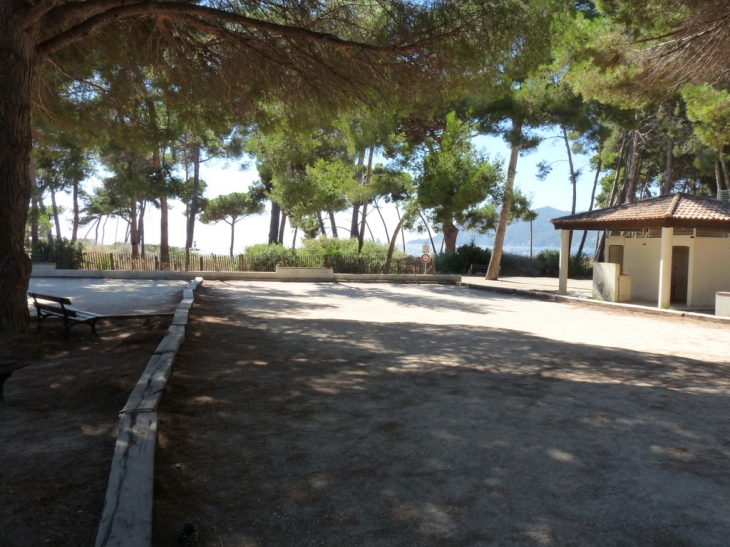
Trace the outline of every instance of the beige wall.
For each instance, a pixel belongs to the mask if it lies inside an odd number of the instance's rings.
[[[631,289],[632,299],[639,300],[656,301],[658,297],[660,250],[661,239],[657,238],[608,238],[611,239],[622,239],[624,247],[624,261],[623,274],[631,276]],[[610,244],[623,244],[618,242]]]
[[[694,257],[690,254],[691,263],[690,268],[691,306],[713,307],[715,303],[715,293],[719,291],[730,291],[730,238],[695,238],[694,243]]]

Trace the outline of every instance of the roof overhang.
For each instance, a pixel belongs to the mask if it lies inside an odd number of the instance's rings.
[[[658,228],[669,227],[697,229],[724,230],[730,231],[730,221],[718,220],[684,219],[669,218],[664,219],[622,220],[615,221],[607,220],[566,220],[554,219],[550,221],[556,229],[583,230],[634,230],[646,228]]]

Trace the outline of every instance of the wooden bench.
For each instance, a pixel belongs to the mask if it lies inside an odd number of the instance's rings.
[[[5,402],[3,393],[3,389],[5,381],[11,377],[13,371],[17,370],[31,364],[29,362],[17,361],[0,361],[0,406],[5,406]]]
[[[486,275],[486,274],[488,270],[488,265],[478,264],[471,264],[469,270],[469,275],[475,275],[482,274]]]
[[[77,309],[71,307],[71,299],[64,297],[59,297],[29,292],[28,295],[34,299],[34,306],[37,311],[38,331],[40,331],[42,320],[51,317],[58,317],[63,320],[65,337],[68,338],[68,331],[73,326],[80,323],[87,323],[91,326],[92,334],[98,336],[95,328],[95,324],[101,316],[90,312]],[[55,303],[53,304],[43,303],[39,303],[38,300]]]

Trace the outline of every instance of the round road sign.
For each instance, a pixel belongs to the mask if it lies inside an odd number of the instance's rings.
[[[425,263],[426,263],[430,262],[431,258],[429,254],[428,253],[424,253],[421,258],[421,261]]]

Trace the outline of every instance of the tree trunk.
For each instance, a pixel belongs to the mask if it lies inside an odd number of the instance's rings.
[[[522,122],[513,122],[512,137],[513,142],[508,167],[507,178],[505,184],[503,201],[499,216],[491,258],[485,278],[489,280],[494,280],[498,279],[501,260],[503,252],[503,245],[512,202],[512,196],[520,147],[517,140],[520,136],[522,131]]]
[[[450,253],[454,253],[456,250],[456,243],[459,230],[453,223],[452,221],[444,222],[442,229],[444,239],[445,247],[445,252]],[[433,251],[435,254],[435,247]]]
[[[30,111],[35,48],[38,30],[34,27],[22,31],[15,18],[29,7],[23,0],[3,0],[0,4],[0,202],[0,299],[0,333],[26,334],[29,330],[30,319],[26,293],[28,289],[31,270],[31,261],[24,249],[25,228],[31,194],[31,183],[29,174],[30,154],[32,146]]]
[[[359,232],[358,228],[359,224],[359,216],[360,202],[353,203],[353,209],[350,232],[350,237],[354,238],[359,236]],[[356,178],[358,185],[362,185],[362,168],[364,164],[365,151],[363,150],[358,155]]]
[[[673,159],[674,161],[673,150],[674,140],[672,137],[668,137],[667,144],[667,153],[665,175],[664,185],[662,190],[662,194],[668,194],[672,191],[674,182],[673,179]]]
[[[605,207],[609,207],[613,205],[616,194],[618,190],[618,182],[620,178],[621,172],[621,163],[623,159],[626,146],[626,138],[624,134],[624,136],[619,153],[615,170],[615,175],[610,195]]]
[[[292,242],[292,249],[295,249],[296,241],[298,231],[298,227],[299,226],[295,227],[294,234]]]
[[[384,274],[388,274],[389,272],[395,245],[399,231],[400,231],[403,223],[404,218],[400,218],[392,237],[390,240],[387,256],[383,271]]]
[[[71,243],[76,243],[77,241],[78,229],[80,221],[79,207],[78,198],[78,189],[79,181],[74,181],[73,188],[73,223]]]
[[[193,181],[193,189],[191,201],[189,208],[188,223],[187,230],[185,258],[186,262],[186,270],[190,269],[190,250],[194,241],[194,228],[198,205],[199,179],[200,155],[200,147],[198,143],[193,143],[192,147],[193,155],[194,172]]]
[[[268,243],[269,245],[281,243],[281,239],[279,236],[279,225],[280,221],[281,211],[279,204],[273,201],[271,203],[270,222],[268,238]]]
[[[50,219],[50,215],[48,213],[42,198],[42,195],[39,199],[39,208],[41,213],[45,216]],[[49,228],[46,233],[47,238],[49,243],[53,247],[54,243],[53,231]]]
[[[369,200],[366,198],[363,204],[363,208],[361,225],[358,243],[358,253],[360,253],[362,249],[364,241],[368,204]],[[370,184],[372,173],[372,165],[375,146],[373,144],[370,148],[369,153],[365,186],[369,186]]]
[[[638,174],[639,156],[639,138],[640,134],[637,128],[633,133],[631,165],[628,183],[628,188],[626,197],[629,203],[634,203],[636,196],[636,190]],[[637,114],[637,120],[638,118],[638,112]]]
[[[99,215],[96,221],[95,226],[95,242],[97,245],[99,240],[98,236],[99,232],[99,227],[101,223],[102,216],[100,215]]]
[[[530,259],[534,258],[533,257],[533,220],[530,220]]]
[[[287,220],[287,214],[283,211],[281,211],[281,220],[279,226],[278,239],[278,243],[279,243],[283,245],[284,243],[283,238]]]
[[[590,203],[588,211],[592,211],[594,204],[595,199],[595,195],[600,174],[602,165],[602,158],[599,156],[598,164],[597,165],[596,174],[594,178],[594,182],[592,191]],[[577,255],[580,260],[583,250],[587,235],[587,230],[584,230],[583,234],[578,250]]]
[[[161,229],[160,250],[160,254],[161,270],[169,270],[169,225],[168,212],[169,214],[167,196],[163,194],[160,197],[161,220],[160,225]]]
[[[720,162],[721,162],[723,176],[725,185],[725,189],[730,189],[730,177],[724,156],[724,148],[719,151]]]
[[[233,254],[234,245],[235,231],[235,222],[233,219],[231,223],[230,222],[231,228],[231,240],[230,251],[230,255],[231,259],[234,255]]]
[[[404,230],[401,229],[401,234],[402,240],[403,250],[404,254],[406,251],[406,247]],[[401,217],[399,209],[396,203],[396,209],[398,217],[400,224],[401,218]]]
[[[143,258],[145,256],[144,233],[144,216],[146,208],[146,200],[141,200],[138,218],[138,232],[139,244],[141,248],[140,253]]]
[[[334,213],[331,209],[327,210],[330,222],[331,227],[332,237],[337,238],[338,238],[338,235],[337,228],[335,220]]]
[[[322,213],[321,211],[318,211],[317,216],[319,225],[320,233],[325,237],[327,237],[326,230],[323,218]]]
[[[383,224],[386,236],[386,240],[390,241],[389,233],[388,230],[387,225],[385,221],[381,211],[378,203],[376,199],[374,202],[374,206],[378,212],[379,215]]]
[[[132,249],[132,258],[135,259],[139,258],[139,250],[138,246],[139,240],[138,236],[137,215],[137,204],[136,193],[130,199],[130,234]]]
[[[432,253],[435,253],[435,244],[429,227],[427,222],[423,216],[420,210],[419,209],[418,213],[427,231],[429,237],[430,243],[432,249]]]
[[[572,187],[572,201],[571,214],[576,214],[577,198],[577,177],[574,168],[572,153],[566,128],[561,126],[562,131],[567,153],[569,165],[569,169]],[[569,249],[571,248],[572,244],[573,231],[571,229],[569,237]]]
[[[30,166],[30,175],[32,187],[31,224],[31,242],[33,248],[38,244],[39,234],[39,207],[38,203],[39,191],[36,178],[34,162],[31,157]],[[719,170],[719,163],[717,163],[718,167]]]
[[[52,210],[56,232],[56,237],[59,242],[62,239],[61,232],[60,222],[58,213],[58,209],[55,197],[55,190],[52,188],[50,188],[51,198]]]
[[[716,160],[715,165],[715,174],[717,190],[717,196],[719,199],[719,192],[723,189],[721,179],[721,168],[719,160]]]

